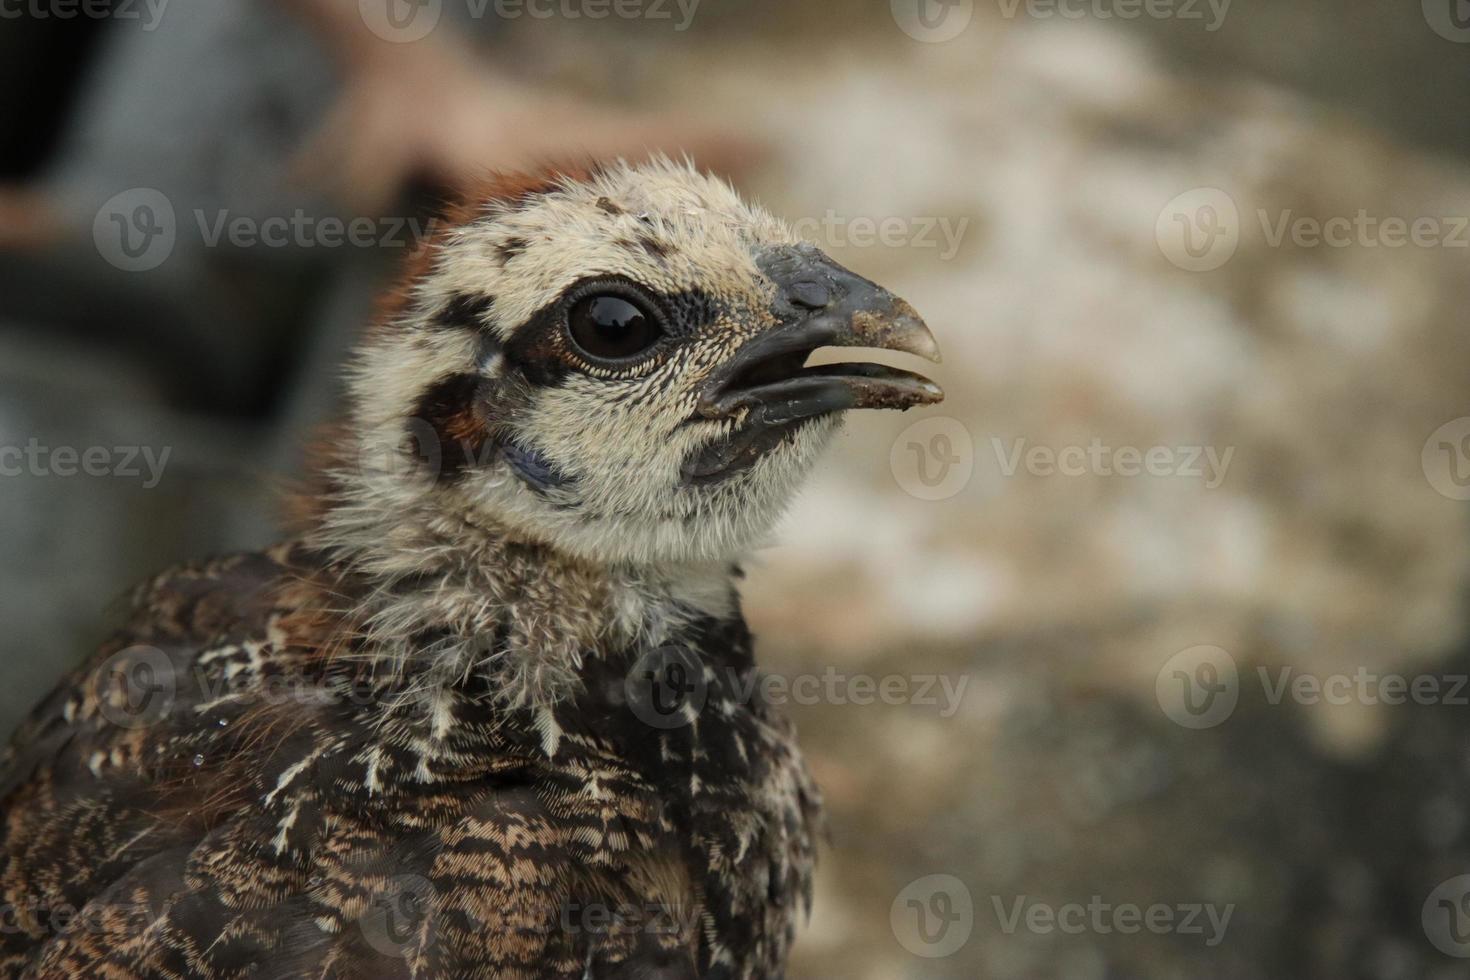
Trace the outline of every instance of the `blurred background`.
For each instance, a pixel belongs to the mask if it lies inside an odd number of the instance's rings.
[[[941,339],[946,403],[921,414],[858,417],[748,577],[747,610],[773,675],[837,679],[789,705],[832,814],[813,921],[796,948],[793,978],[1370,978],[1470,978],[1470,648],[1466,642],[1470,403],[1470,8],[1466,1],[1246,0],[526,0],[30,0],[0,5],[0,611],[5,627],[0,719],[7,728],[106,632],[115,596],[169,563],[270,542],[306,437],[335,411],[338,363],[448,186],[479,167],[686,149],[845,263],[913,301]]]

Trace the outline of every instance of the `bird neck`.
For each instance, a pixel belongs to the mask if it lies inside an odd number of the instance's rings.
[[[669,562],[650,564],[602,564],[567,555],[546,544],[524,539],[486,518],[447,514],[441,507],[407,507],[389,515],[344,500],[323,512],[304,540],[329,571],[331,600],[354,638],[351,659],[365,661],[373,677],[415,691],[442,689],[480,674],[510,706],[546,706],[577,695],[590,658],[673,643],[701,622],[739,618],[736,565],[726,562]]]

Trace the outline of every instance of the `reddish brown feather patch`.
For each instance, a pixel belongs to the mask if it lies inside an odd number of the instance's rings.
[[[589,163],[548,167],[536,173],[509,172],[493,173],[465,184],[434,222],[434,233],[419,244],[406,259],[393,286],[380,298],[370,333],[390,328],[405,310],[412,295],[412,287],[428,274],[438,252],[455,229],[484,218],[489,204],[525,204],[541,196],[556,192],[568,181],[587,181],[602,171],[602,165]]]

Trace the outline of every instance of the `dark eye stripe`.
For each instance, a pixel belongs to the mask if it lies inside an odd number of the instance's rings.
[[[435,316],[433,322],[438,326],[451,329],[458,328],[480,331],[488,325],[490,311],[495,297],[462,294],[454,296]]]
[[[483,458],[489,434],[478,410],[484,379],[473,374],[457,374],[444,377],[431,386],[420,399],[412,417],[422,425],[409,424],[407,433],[413,453],[435,471],[438,481],[452,480]]]
[[[541,308],[515,331],[505,346],[506,362],[532,384],[541,387],[556,387],[570,372],[570,365],[558,345],[561,304],[559,299]]]

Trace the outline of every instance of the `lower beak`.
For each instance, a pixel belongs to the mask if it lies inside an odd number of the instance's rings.
[[[745,344],[707,380],[696,413],[703,418],[727,418],[742,410],[749,410],[752,422],[769,427],[854,408],[906,409],[943,400],[940,386],[918,374],[867,361],[807,366],[807,358],[821,347],[859,347],[909,353],[937,363],[941,358],[933,335],[910,305],[884,289],[837,264],[813,246],[803,245],[773,249],[760,258],[759,264],[778,289],[773,308],[779,324]]]

